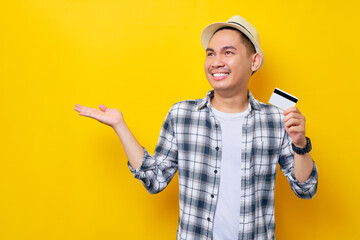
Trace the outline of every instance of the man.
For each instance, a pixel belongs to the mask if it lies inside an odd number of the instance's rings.
[[[161,129],[160,135],[153,157],[139,144],[126,125],[120,111],[99,105],[100,110],[84,107],[77,104],[75,109],[81,115],[94,118],[113,127],[121,141],[129,161],[128,166],[136,178],[140,179],[149,193],[158,193],[164,189],[178,170],[180,203],[179,222],[176,239],[275,239],[274,202],[274,188],[278,162],[284,174],[287,178],[294,193],[301,198],[312,198],[317,191],[317,168],[309,153],[311,149],[310,139],[305,137],[305,118],[295,106],[283,112],[276,107],[258,102],[247,89],[250,76],[262,67],[264,59],[260,46],[260,38],[255,28],[241,16],[234,16],[225,23],[215,23],[208,26],[202,32],[202,45],[206,51],[205,74],[212,88],[204,99],[182,101],[173,105],[168,113]]]

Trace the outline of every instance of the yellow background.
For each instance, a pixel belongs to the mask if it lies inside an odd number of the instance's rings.
[[[276,235],[278,239],[359,239],[359,166],[359,59],[359,5],[354,1],[347,0],[337,1],[284,1],[153,0],[42,0],[9,0],[0,2],[0,101],[1,107],[0,130],[0,239],[8,240],[19,239],[175,239],[178,217],[178,189],[176,176],[162,194],[149,195],[139,181],[133,178],[126,165],[127,161],[119,140],[112,129],[92,119],[81,117],[73,109],[76,103],[93,107],[102,104],[122,111],[129,126],[143,146],[153,153],[161,125],[170,106],[175,102],[186,99],[202,98],[210,88],[204,75],[203,64],[205,55],[201,47],[200,32],[207,24],[217,21],[224,21],[236,14],[242,15],[256,27],[260,34],[265,60],[264,68],[251,78],[250,89],[259,100],[267,102],[275,86],[300,98],[298,106],[307,118],[307,135],[311,137],[313,145],[312,155],[319,168],[318,194],[311,200],[300,200],[292,192],[280,171],[276,187]]]

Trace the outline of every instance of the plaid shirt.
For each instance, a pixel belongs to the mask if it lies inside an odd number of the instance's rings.
[[[177,231],[177,239],[194,240],[212,239],[213,219],[215,213],[221,175],[220,165],[222,153],[221,128],[210,107],[210,99],[213,95],[213,90],[210,90],[205,99],[189,100],[176,103],[170,109],[162,126],[159,139],[153,157],[145,150],[142,165],[137,169],[133,169],[128,162],[128,166],[135,178],[141,180],[147,191],[153,194],[162,191],[169,183],[178,169],[179,185],[179,223]],[[317,169],[315,163],[310,177],[305,183],[299,183],[294,176],[294,155],[291,145],[291,139],[284,129],[283,116],[279,109],[273,106],[258,102],[248,90],[251,111],[244,119],[242,136],[241,201],[239,229],[238,239],[275,239],[274,198],[275,181],[278,162],[293,191],[298,197],[306,199],[312,198],[317,190]]]

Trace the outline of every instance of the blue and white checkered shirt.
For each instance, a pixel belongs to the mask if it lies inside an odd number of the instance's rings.
[[[222,153],[221,128],[210,107],[210,99],[213,95],[212,89],[204,99],[188,100],[176,103],[170,109],[162,126],[159,139],[153,157],[145,149],[142,165],[137,169],[133,169],[128,162],[128,167],[136,178],[141,180],[147,191],[154,194],[163,190],[169,183],[178,169],[179,185],[179,223],[177,231],[177,239],[194,240],[212,239],[213,220],[216,208],[221,173],[220,164]],[[274,193],[277,164],[279,163],[284,174],[287,178],[293,191],[298,197],[306,199],[312,198],[317,190],[317,168],[314,161],[314,168],[309,179],[303,183],[299,183],[294,176],[294,155],[291,145],[291,139],[284,129],[283,116],[281,111],[276,107],[258,102],[249,91],[250,113],[244,118],[242,136],[241,199],[239,231],[238,239],[275,239]]]

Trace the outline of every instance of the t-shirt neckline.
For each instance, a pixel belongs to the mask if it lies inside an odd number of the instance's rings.
[[[232,113],[228,113],[222,112],[213,107],[213,106],[210,101],[211,110],[212,109],[215,115],[225,118],[237,118],[246,116],[249,113],[250,109],[250,101],[246,110],[242,112]]]

